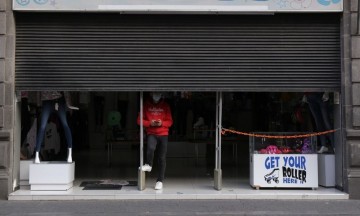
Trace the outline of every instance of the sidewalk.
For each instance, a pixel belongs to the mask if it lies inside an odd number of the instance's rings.
[[[73,201],[6,201],[2,200],[0,203],[0,215],[3,216],[60,216],[96,216],[101,215],[112,216],[119,215],[123,216],[144,215],[154,216],[171,215],[187,216],[188,215],[279,215],[356,215],[360,215],[360,200],[148,200],[135,200]]]

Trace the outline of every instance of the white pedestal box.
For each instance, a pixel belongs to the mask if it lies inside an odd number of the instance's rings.
[[[29,184],[29,170],[30,164],[34,163],[33,162],[33,160],[20,160],[20,186],[28,186]]]
[[[73,185],[75,169],[75,162],[69,163],[62,161],[53,161],[51,162],[42,162],[39,164],[30,164],[29,181],[31,186],[31,190],[52,190],[56,191],[61,190],[66,190],[70,189]]]
[[[318,159],[317,154],[250,154],[250,183],[252,187],[258,188],[310,188],[314,189],[318,187],[318,164],[317,166]]]
[[[319,154],[318,157],[318,163],[319,181],[319,185],[326,187],[335,187],[335,155],[333,154]]]

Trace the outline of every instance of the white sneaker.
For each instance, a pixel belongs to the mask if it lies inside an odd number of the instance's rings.
[[[157,183],[156,181],[155,190],[161,190],[163,187],[163,183],[159,181]]]
[[[72,148],[68,148],[68,154],[67,161],[68,163],[72,163]]]
[[[68,164],[69,163],[72,163],[72,156],[70,154],[67,159]]]
[[[35,161],[34,161],[36,164],[40,164],[39,152],[36,152],[35,157]]]
[[[142,166],[142,171],[149,172],[151,172],[152,168],[152,167],[147,164],[146,164]]]
[[[36,157],[34,162],[37,164],[40,164],[40,160],[39,157]]]
[[[324,146],[322,146],[318,152],[320,154],[328,152],[328,148]]]

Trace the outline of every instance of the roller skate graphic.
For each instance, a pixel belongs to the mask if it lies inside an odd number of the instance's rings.
[[[271,179],[272,180],[277,184],[279,183],[279,168],[275,168],[272,172],[269,173],[264,176],[265,181],[269,184],[271,183]]]

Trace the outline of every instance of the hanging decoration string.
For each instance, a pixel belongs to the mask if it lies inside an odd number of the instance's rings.
[[[337,129],[329,130],[321,132],[317,132],[304,134],[290,135],[275,135],[259,134],[243,132],[238,131],[224,128],[223,127],[221,132],[223,136],[224,135],[227,133],[230,133],[247,136],[252,137],[264,138],[277,139],[287,139],[304,138],[308,137],[324,135],[329,133],[333,133],[340,129]]]

